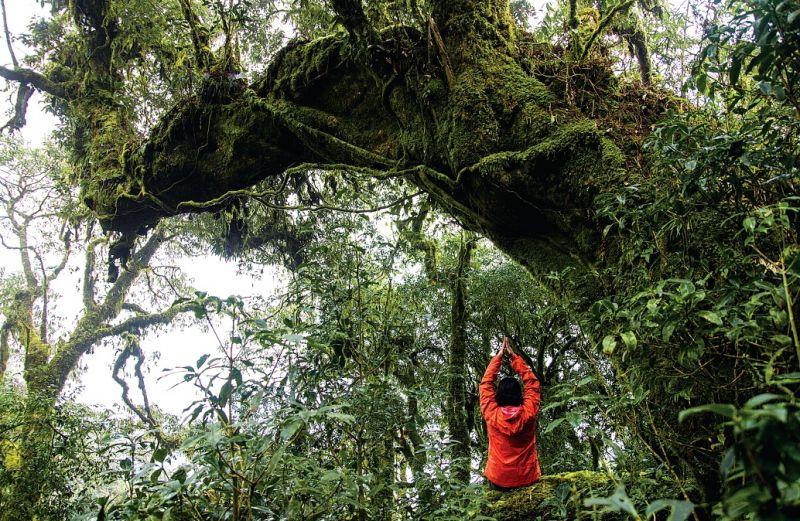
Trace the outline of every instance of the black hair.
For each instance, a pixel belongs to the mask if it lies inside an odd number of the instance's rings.
[[[522,390],[519,381],[513,377],[506,377],[501,379],[498,385],[496,395],[496,401],[499,406],[517,406],[523,404]]]

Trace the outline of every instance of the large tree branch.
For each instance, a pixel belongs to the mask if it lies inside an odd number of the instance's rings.
[[[191,310],[189,303],[182,303],[172,306],[164,311],[142,315],[136,315],[128,318],[117,324],[107,324],[99,323],[95,314],[87,316],[79,322],[73,335],[68,342],[59,347],[57,352],[49,364],[49,370],[52,377],[52,384],[60,390],[81,357],[93,346],[105,339],[127,334],[138,335],[148,329],[156,326],[168,324],[180,314]]]
[[[118,315],[131,287],[143,269],[149,266],[150,261],[161,245],[165,238],[165,230],[163,226],[158,226],[141,248],[134,253],[126,269],[122,273],[112,285],[102,302],[97,308],[98,318],[102,321],[107,321]]]
[[[0,66],[0,77],[19,83],[31,85],[39,90],[61,99],[71,99],[68,91],[63,85],[53,82],[41,74],[30,69],[22,68],[15,68],[11,69],[4,66]]]

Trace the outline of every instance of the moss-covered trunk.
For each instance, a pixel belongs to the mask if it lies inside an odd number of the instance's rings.
[[[47,487],[47,482],[42,477],[44,470],[52,467],[52,438],[54,434],[51,420],[55,398],[49,393],[42,395],[36,392],[27,394],[24,412],[25,423],[23,427],[24,431],[20,437],[20,445],[16,449],[19,456],[17,468],[5,470],[12,472],[14,477],[13,484],[7,495],[14,507],[0,513],[0,521],[29,521],[37,518],[37,508]]]
[[[469,483],[471,471],[471,443],[466,405],[467,346],[466,279],[470,264],[472,252],[475,247],[475,240],[472,234],[464,233],[461,239],[456,269],[451,282],[451,327],[447,374],[447,423],[452,445],[451,455],[452,459],[452,477],[463,484]]]

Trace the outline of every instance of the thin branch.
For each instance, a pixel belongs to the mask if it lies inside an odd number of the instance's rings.
[[[616,14],[629,8],[633,5],[636,0],[627,0],[627,1],[617,4],[599,23],[597,27],[588,40],[580,55],[579,61],[585,60],[591,47],[598,36],[603,33]]]
[[[2,10],[2,18],[6,41],[9,53],[14,67],[20,67],[14,51],[12,44],[12,38],[9,29],[8,25],[6,8],[4,0],[0,0],[0,10]]]
[[[49,281],[43,259],[39,252],[34,250],[34,252],[39,263],[40,270],[42,277],[41,287],[42,307],[39,329],[40,329],[39,333],[43,342],[48,343],[48,330],[49,308]]]
[[[137,336],[130,334],[125,337],[126,345],[120,353],[115,362],[113,368],[112,378],[122,387],[122,398],[124,402],[133,413],[144,423],[149,426],[156,437],[162,444],[167,444],[162,434],[160,425],[155,420],[152,415],[143,375],[141,368],[145,358],[143,353]],[[123,376],[119,374],[124,367],[127,361],[133,355],[137,360],[134,369],[138,382],[138,386],[143,398],[143,408],[136,407],[130,399],[129,394],[129,387]]]
[[[72,238],[72,233],[70,229],[66,229],[62,235],[62,240],[64,244],[64,248],[62,256],[58,264],[50,270],[49,279],[51,280],[56,278],[62,272],[66,265],[71,254]],[[62,231],[64,228],[62,225]]]
[[[452,69],[445,44],[434,18],[431,15],[428,20],[428,27],[429,33],[436,45],[442,65],[444,69],[449,91],[451,90],[455,84],[455,76]]]

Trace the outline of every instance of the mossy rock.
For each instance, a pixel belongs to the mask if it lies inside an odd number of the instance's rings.
[[[614,486],[606,473],[587,471],[576,471],[542,476],[539,482],[533,485],[508,492],[490,492],[488,496],[493,502],[490,514],[499,521],[528,521],[571,520],[583,519],[590,520],[609,520],[624,519],[620,513],[600,512],[599,508],[595,511],[582,505],[585,499],[594,496],[608,496],[613,492]]]

